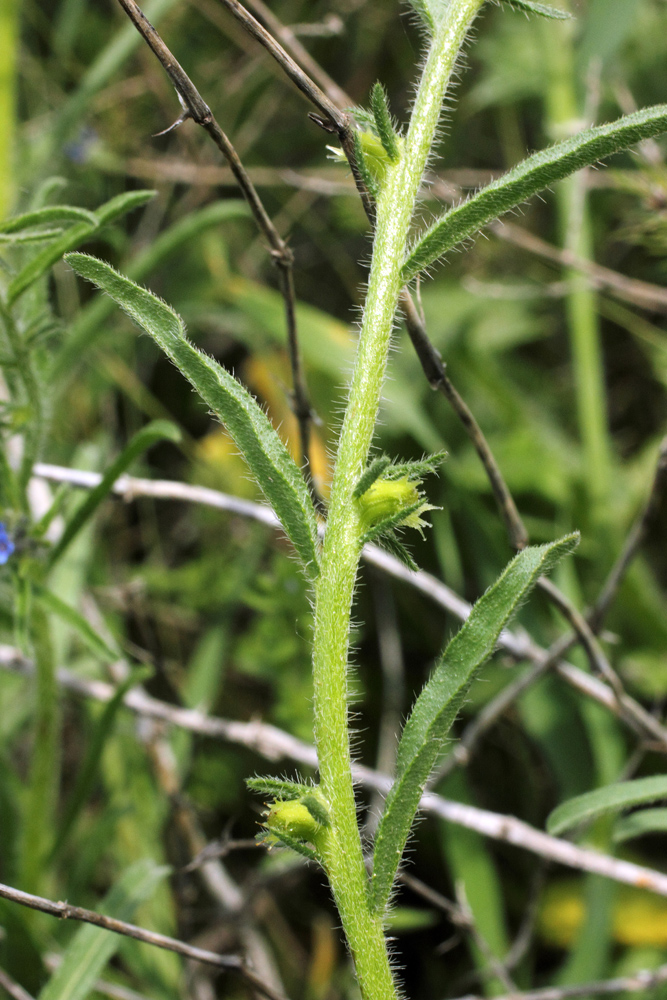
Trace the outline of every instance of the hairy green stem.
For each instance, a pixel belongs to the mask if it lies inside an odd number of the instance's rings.
[[[380,915],[371,912],[352,782],[348,724],[347,681],[350,616],[363,529],[352,493],[366,465],[375,426],[396,308],[402,284],[401,273],[415,202],[440,115],[443,99],[465,34],[484,0],[452,0],[434,35],[424,69],[401,159],[389,169],[378,202],[375,240],[368,289],[354,372],[340,439],[316,598],[314,650],[315,728],[322,790],[330,805],[331,828],[323,858],[355,963],[363,1000],[386,1000],[395,994]]]

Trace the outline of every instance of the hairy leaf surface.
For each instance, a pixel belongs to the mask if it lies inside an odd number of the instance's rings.
[[[416,243],[403,266],[402,275],[405,281],[409,281],[456,245],[476,233],[487,224],[523,202],[534,194],[579,170],[645,139],[667,131],[667,105],[658,105],[623,117],[613,122],[584,131],[573,137],[534,154],[458,206],[445,213]]]
[[[35,256],[28,263],[12,280],[7,291],[7,305],[11,306],[34,282],[38,280],[67,252],[78,246],[116,219],[136,208],[141,206],[154,197],[155,192],[151,190],[140,190],[121,194],[110,200],[93,213],[85,213],[88,218],[72,226]],[[30,213],[34,215],[41,213]]]
[[[318,572],[318,544],[316,516],[305,480],[264,412],[248,391],[228,372],[214,360],[207,357],[187,340],[184,325],[177,313],[154,295],[118,273],[106,263],[84,254],[74,253],[65,257],[75,271],[105,291],[154,339],[225,425],[291,540],[310,578],[314,579]]]
[[[418,698],[403,731],[398,750],[395,781],[388,795],[375,839],[371,897],[374,908],[381,913],[386,907],[395,875],[426,783],[463,700],[476,673],[492,653],[500,633],[540,576],[550,571],[560,558],[572,551],[578,543],[578,534],[573,534],[547,545],[529,548],[518,554],[491,588],[476,602],[466,622],[451,641]]]

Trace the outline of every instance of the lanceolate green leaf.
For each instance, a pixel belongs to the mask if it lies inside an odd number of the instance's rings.
[[[371,91],[371,103],[376,129],[386,153],[390,160],[395,163],[399,156],[398,144],[388,105],[387,95],[382,85],[378,80]]]
[[[187,340],[182,320],[171,308],[151,293],[121,275],[103,261],[75,252],[66,258],[75,271],[105,291],[150,335],[174,363],[225,425],[283,525],[304,565],[309,576],[314,579],[318,572],[318,545],[316,516],[305,480],[264,412],[247,390],[214,360],[205,356]]]
[[[386,907],[393,882],[424,787],[474,676],[492,653],[501,631],[540,576],[550,571],[559,559],[573,550],[578,542],[578,534],[572,534],[548,545],[528,548],[516,556],[493,586],[477,601],[464,625],[451,641],[418,698],[403,731],[398,750],[395,781],[388,795],[375,840],[371,895],[373,907],[380,912]]]
[[[445,213],[416,243],[402,268],[402,275],[405,281],[409,281],[457,244],[478,232],[482,227],[523,202],[534,194],[577,171],[638,142],[667,130],[667,105],[658,105],[623,117],[613,122],[587,130],[573,137],[532,155],[501,177],[458,206]]]
[[[82,528],[110,492],[114,483],[126,470],[135,459],[149,447],[160,440],[167,439],[174,441],[180,440],[180,432],[175,425],[167,421],[158,420],[152,422],[137,432],[105,473],[101,481],[86,497],[67,523],[60,539],[51,551],[48,561],[49,570],[57,562]]]
[[[286,801],[298,799],[312,792],[312,786],[285,779],[278,779],[270,777],[256,776],[257,777],[246,779],[245,783],[249,789],[266,795]]]
[[[14,278],[8,287],[7,296],[7,305],[11,306],[34,282],[38,280],[68,251],[73,249],[98,232],[105,226],[133,209],[143,205],[154,196],[155,192],[147,189],[122,194],[110,200],[93,213],[86,213],[89,218],[74,225],[35,256],[29,262]]]
[[[87,222],[92,225],[97,225],[97,219],[94,214],[82,208],[70,206],[50,206],[38,210],[22,214],[0,222],[0,233],[14,233],[29,228],[57,223],[66,223]]]
[[[582,822],[594,819],[600,815],[620,811],[627,808],[652,802],[663,798],[667,799],[667,774],[649,777],[608,785],[564,802],[551,813],[547,821],[547,831],[554,835],[559,835],[573,828]]]
[[[56,970],[39,995],[39,1000],[84,1000],[94,988],[94,984],[118,948],[122,940],[121,936],[93,925],[85,925],[79,929],[65,952],[62,963]],[[101,908],[107,915],[126,921],[131,920],[137,907],[150,897],[156,887],[171,871],[167,866],[157,867],[152,861],[140,861],[127,870],[108,894]]]
[[[572,15],[567,11],[537,2],[534,0],[503,0],[510,6],[528,13],[537,14],[544,17],[552,19],[569,19]]]

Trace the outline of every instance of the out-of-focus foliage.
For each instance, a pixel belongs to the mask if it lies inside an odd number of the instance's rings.
[[[100,652],[105,643],[151,671],[145,687],[157,698],[237,720],[261,719],[310,740],[309,594],[286,543],[268,528],[209,509],[140,498],[107,500],[76,537],[49,577],[47,588],[93,627],[98,646],[77,620],[40,603],[34,613],[49,617],[51,641],[39,654],[41,682],[0,671],[0,881],[96,908],[138,861],[173,868],[131,919],[218,950],[270,955],[288,997],[310,1000],[357,996],[331,904],[317,873],[282,854],[244,847],[225,856],[227,907],[189,862],[208,840],[253,838],[260,818],[243,778],[268,769],[250,750],[170,730],[48,687],[49,666],[62,665],[83,677],[123,681]],[[0,201],[7,215],[71,205],[94,213],[110,202],[133,211],[107,220],[43,216],[43,228],[80,229],[80,245],[163,297],[186,321],[191,341],[243,379],[298,459],[281,299],[269,255],[212,144],[190,123],[156,138],[180,113],[172,87],[112,0],[9,1],[0,21],[0,136],[15,136],[12,161],[0,156]],[[419,287],[428,331],[486,435],[536,544],[580,529],[580,554],[559,569],[558,583],[581,608],[593,602],[648,492],[667,417],[667,341],[664,304],[642,308],[491,231]],[[154,0],[145,7],[233,140],[295,256],[299,331],[309,390],[320,421],[313,430],[312,463],[318,488],[325,497],[370,251],[366,220],[346,168],[327,159],[328,136],[306,117],[309,107],[215,0]],[[17,297],[14,314],[38,388],[35,394],[3,339],[2,431],[11,463],[19,463],[18,442],[42,460],[103,472],[149,419],[169,419],[183,428],[181,442],[156,445],[131,471],[215,487],[248,499],[258,495],[231,441],[152,342],[60,262]],[[422,205],[425,219],[530,153],[579,129],[667,99],[667,5],[661,0],[578,0],[568,21],[550,21],[491,4],[479,21]],[[532,907],[537,915],[529,946],[512,974],[519,987],[585,981],[666,962],[663,904],[586,878],[564,880],[529,855],[430,820],[420,823],[412,845],[409,870],[450,898],[458,881],[492,953],[502,958]],[[620,721],[548,675],[524,694],[480,742],[467,768],[442,782],[442,794],[515,815],[541,828],[559,802],[615,781],[664,773],[664,757],[637,742]],[[377,437],[378,450],[403,460],[446,449],[449,459],[428,486],[433,531],[409,544],[415,560],[472,601],[494,580],[511,555],[485,474],[464,431],[442,397],[429,389],[403,330],[398,327]],[[666,143],[658,139],[556,186],[509,221],[552,245],[646,283],[664,284],[667,225]],[[365,570],[355,611],[357,757],[376,765],[382,719],[404,715],[456,624],[405,585],[391,585],[388,616],[386,584]],[[382,0],[273,0],[271,7],[359,106],[379,78],[396,121],[406,122],[423,29],[404,7]],[[667,692],[667,552],[663,503],[606,619],[603,645],[629,692],[660,715]],[[394,917],[395,949],[412,1000],[501,989],[475,942],[456,938],[447,917],[405,888]],[[0,902],[0,965],[35,996],[49,979],[48,955],[65,956],[76,940],[73,928]],[[42,566],[48,545],[82,501],[74,490],[34,486],[31,511],[17,509],[0,469],[2,519],[18,555]],[[204,977],[168,954],[123,939],[103,978],[151,997],[192,996]],[[665,834],[659,825],[623,840],[602,820],[577,832],[579,839],[657,868],[664,867]],[[526,667],[496,656],[473,685],[455,732]],[[32,243],[0,236],[2,294],[44,247],[34,226]],[[544,599],[534,598],[520,622],[545,645],[564,629]],[[15,554],[0,569],[1,643],[21,643],[12,629]],[[404,681],[396,689],[378,643],[399,627]],[[212,980],[220,997],[246,996],[238,979]],[[308,34],[302,26],[329,24],[336,33]]]

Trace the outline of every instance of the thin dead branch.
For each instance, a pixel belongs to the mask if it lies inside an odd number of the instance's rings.
[[[549,860],[576,869],[589,872],[667,896],[667,874],[585,848],[540,831],[519,819],[449,800],[428,791],[419,803],[422,811],[473,830],[489,838],[505,842]],[[271,725],[257,721],[243,722],[208,716],[196,710],[181,708],[152,697],[137,686],[127,692],[123,700],[124,706],[139,715],[162,720],[183,729],[246,747],[268,760],[288,759],[312,769],[317,769],[317,753],[314,747]],[[117,691],[113,685],[80,677],[63,668],[57,671],[57,681],[65,689],[87,698],[108,703]],[[13,647],[0,646],[0,668],[29,675],[34,672],[33,662]],[[393,782],[391,777],[360,765],[353,765],[354,781],[387,794]],[[50,906],[67,907],[59,903]]]
[[[603,586],[599,596],[586,618],[593,632],[597,633],[615,597],[624,575],[644,541],[649,527],[658,509],[667,488],[667,437],[662,440],[650,493],[643,510],[630,531],[623,547]]]
[[[655,970],[643,970],[631,976],[623,977],[564,987],[548,987],[522,992],[516,992],[495,998],[498,1000],[573,1000],[573,998],[644,991],[654,988],[667,981],[667,964]],[[481,997],[469,994],[456,1000],[482,1000]]]
[[[442,393],[449,402],[475,448],[486,472],[512,547],[517,552],[528,544],[528,534],[515,503],[490,447],[473,414],[446,374],[446,367],[439,353],[430,340],[423,321],[406,287],[401,294],[400,303],[404,316],[408,333],[425,375],[432,388]]]
[[[520,227],[510,223],[498,221],[489,226],[490,231],[500,238],[533,254],[560,266],[576,271],[584,275],[595,289],[607,291],[616,298],[652,312],[667,313],[667,290],[653,284],[630,278],[603,266],[583,259],[570,250],[558,248]]]
[[[108,931],[122,935],[162,949],[174,952],[186,958],[239,974],[255,989],[270,1000],[286,1000],[283,996],[270,988],[237,956],[219,955],[212,952],[189,945],[183,941],[160,934],[94,911],[72,905],[66,902],[52,900],[25,892],[0,883],[0,897],[23,906],[49,914],[63,920],[72,920],[92,924]]]
[[[312,413],[303,372],[297,336],[293,271],[293,254],[286,242],[279,235],[233,145],[219,125],[212,112],[185,71],[134,0],[117,0],[153,52],[173,83],[183,110],[172,128],[190,118],[205,130],[226,159],[259,228],[269,245],[271,256],[278,269],[280,287],[284,302],[288,346],[293,382],[293,408],[298,424],[303,462],[307,480],[313,490],[310,472],[309,445]]]
[[[32,996],[4,970],[0,969],[0,988],[4,989],[7,994],[14,1000],[33,1000]]]
[[[327,131],[337,135],[349,164],[366,213],[372,224],[374,217],[373,203],[357,166],[354,145],[354,125],[349,114],[340,109],[351,103],[344,92],[331,81],[336,91],[336,103],[323,91],[270,32],[237,0],[219,0],[242,25],[246,31],[260,43],[276,61],[302,94],[318,109],[319,115],[310,115],[313,120]],[[265,11],[278,32],[286,30],[274,16]]]
[[[266,506],[237,498],[211,489],[165,480],[152,481],[123,475],[114,485],[113,492],[129,500],[137,496],[150,496],[163,499],[175,499],[202,504],[250,518],[277,529],[281,525],[272,510]],[[394,578],[402,581],[420,592],[460,620],[465,621],[472,607],[445,584],[423,570],[413,571],[389,553],[373,545],[366,545],[362,553],[364,561],[381,569]],[[553,668],[565,681],[577,690],[598,702],[618,717],[621,713],[615,692],[597,678],[560,659]],[[552,665],[552,652],[538,645],[527,634],[504,629],[500,636],[498,645],[518,661],[527,660],[540,667],[540,674]],[[93,488],[102,480],[98,473],[39,463],[33,469],[35,475],[52,481],[69,483],[82,488]],[[667,729],[646,712],[627,694],[625,702],[637,707],[632,709],[638,718],[643,714],[652,721],[645,735],[656,742],[657,749],[667,750]],[[560,640],[569,648],[573,641],[572,635]]]
[[[585,618],[559,589],[547,578],[542,577],[538,582],[539,587],[566,618],[576,635],[589,660],[592,670],[603,677],[615,695],[619,710],[618,714],[640,735],[649,734],[654,739],[663,741],[665,733],[664,727],[636,701],[628,696],[619,677],[613,669]]]

